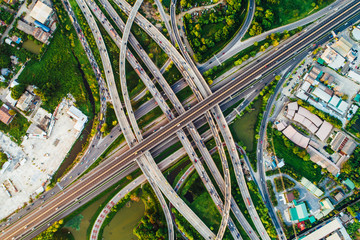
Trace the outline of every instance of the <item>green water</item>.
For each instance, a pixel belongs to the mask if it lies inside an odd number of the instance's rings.
[[[253,151],[255,136],[255,126],[257,119],[259,113],[261,109],[261,100],[256,100],[258,101],[255,101],[252,108],[255,110],[245,114],[240,118],[242,119],[235,120],[233,124],[230,125],[230,128],[233,135],[235,141],[240,142],[242,142],[246,147],[248,151]]]
[[[31,52],[35,54],[39,54],[40,53],[41,45],[38,45],[35,41],[31,40],[27,40],[23,43],[22,47]]]
[[[119,240],[117,239],[126,240],[133,240],[138,239],[133,234],[133,228],[137,225],[139,221],[143,216],[145,211],[145,207],[143,201],[133,202],[129,206],[125,206],[117,212],[115,216],[108,225],[104,228],[103,235],[103,239],[108,240]],[[70,231],[74,237],[75,240],[82,240],[86,239],[86,233],[88,228],[90,224],[90,220],[98,209],[99,205],[103,203],[107,198],[111,194],[109,193],[87,207],[81,214],[84,217],[81,221],[79,230],[74,229],[70,228],[66,228],[66,230]]]
[[[90,205],[83,211],[82,210],[81,215],[84,217],[81,221],[80,225],[80,229],[77,231],[76,229],[68,228],[66,229],[69,230],[73,235],[75,240],[82,240],[86,239],[86,231],[90,224],[90,220],[97,210],[99,206],[102,202],[106,200],[110,193],[104,196]]]
[[[134,240],[138,238],[133,234],[133,230],[143,216],[144,215],[145,207],[144,203],[141,201],[137,202],[132,202],[130,207],[125,206],[119,210],[115,216],[105,228],[104,227],[103,238],[105,240]]]

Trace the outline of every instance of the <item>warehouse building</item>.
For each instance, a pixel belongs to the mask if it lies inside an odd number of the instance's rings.
[[[42,2],[40,1],[38,1],[35,5],[31,12],[30,11],[30,16],[39,22],[43,24],[48,20],[51,15],[53,11],[51,8]]]
[[[338,132],[335,137],[331,142],[330,145],[332,149],[336,152],[339,152],[340,154],[350,156],[353,152],[357,146],[356,142],[342,132]]]

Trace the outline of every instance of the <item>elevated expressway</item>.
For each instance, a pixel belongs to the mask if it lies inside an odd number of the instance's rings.
[[[224,137],[225,142],[228,149],[234,169],[237,174],[235,174],[241,194],[243,199],[246,204],[247,209],[256,228],[262,239],[271,240],[267,233],[254,206],[249,192],[247,186],[241,167],[240,161],[236,147],[226,121],[219,106],[215,105],[211,110],[218,124],[224,128],[220,128],[221,132]],[[193,62],[191,58],[187,52],[183,43],[180,37],[176,22],[175,11],[176,1],[172,1],[170,9],[171,15],[171,19],[172,29],[175,35],[180,50],[191,67],[195,73],[198,81],[195,81],[196,84],[199,88],[203,96],[207,97],[211,95],[212,93],[209,87],[201,74]],[[251,4],[254,5],[254,2]],[[204,88],[199,87],[200,86]]]
[[[125,66],[124,62],[125,58],[125,53],[127,41],[129,36],[132,23],[143,0],[138,0],[134,5],[130,13],[124,30],[123,37],[122,46],[120,49],[120,77],[122,84],[126,89]],[[148,178],[150,182],[154,181],[160,188],[165,188],[161,185],[169,186],[166,180],[152,158],[149,152],[145,152],[146,160],[142,159],[138,160],[140,164],[142,170]],[[156,98],[156,97],[160,98],[159,105],[160,106],[166,105],[162,109],[170,120],[173,119],[173,115],[163,99],[160,93],[156,90],[155,86],[147,86],[148,89],[151,88],[156,92],[151,94]],[[189,156],[191,158],[195,157],[195,152],[192,148],[190,141],[186,141],[187,139],[185,134],[181,131],[177,132],[177,133],[187,152],[193,154]],[[223,216],[220,228],[216,237],[216,239],[222,239],[226,226],[229,214],[229,210],[223,214]],[[214,194],[211,195],[221,210],[222,207],[220,196]],[[133,112],[131,109],[131,104],[127,104],[128,116],[134,119]],[[208,181],[204,181],[205,186],[209,189],[213,188],[212,184]],[[123,97],[128,99],[127,90],[123,91]],[[138,141],[142,141],[142,136],[137,134]],[[177,207],[180,213],[182,208],[178,203]],[[132,121],[132,126],[137,125],[137,123]],[[167,191],[163,193],[168,196],[169,192]],[[179,109],[181,105],[178,100]],[[175,193],[173,189],[169,190]],[[202,234],[206,238],[212,236],[205,236]],[[195,164],[197,159],[194,159]],[[174,98],[176,96],[172,93]],[[157,177],[159,180],[155,181]],[[175,203],[169,199],[173,204]],[[201,233],[205,230],[199,231]],[[238,233],[236,234],[239,236],[241,235]],[[130,103],[129,99],[127,103]]]
[[[42,208],[31,212],[10,226],[6,228],[2,235],[2,239],[9,239],[33,232],[30,228],[24,229],[25,225],[35,226],[37,230],[46,228],[46,223],[62,212],[56,210],[65,207],[71,208],[74,204],[74,200],[91,193],[95,194],[102,191],[103,189],[96,187],[103,184],[114,178],[122,168],[130,163],[144,151],[151,149],[154,145],[171,137],[173,133],[183,127],[183,125],[192,121],[205,112],[213,106],[219,103],[241,89],[255,82],[257,77],[276,68],[286,60],[291,59],[294,54],[312,44],[319,38],[329,34],[332,29],[354,16],[358,14],[359,5],[359,1],[355,1],[338,11],[333,17],[323,24],[316,26],[311,32],[307,32],[294,39],[285,46],[276,51],[271,52],[260,58],[258,62],[249,64],[236,78],[213,94],[187,111],[186,114],[181,115],[169,123],[163,128],[148,137],[131,149],[120,155],[114,156],[113,159],[101,164],[89,173],[84,180],[75,182],[70,187],[66,188],[64,193],[56,195]]]
[[[205,236],[212,238],[212,232],[201,221],[183,202],[176,194],[169,191],[169,193],[167,196],[172,203],[177,203],[177,206],[183,206],[179,211],[184,213],[184,217],[188,219],[194,226],[200,232]],[[98,43],[106,50],[105,45],[100,34],[100,32],[96,25],[96,24],[92,17],[91,13],[86,4],[82,0],[81,4],[78,0],[78,3],[84,14],[89,22],[90,25],[93,25],[93,32],[95,37],[99,39]],[[148,166],[150,162],[154,162],[150,154],[149,154],[145,156],[140,156],[137,160],[140,164],[141,168],[151,184],[153,184],[150,176],[157,173],[162,171],[155,171],[152,173],[142,166]],[[173,239],[174,232],[171,217],[169,210],[165,207],[164,211],[166,218],[168,222],[169,232],[169,238]],[[130,147],[133,146],[136,141],[134,134],[130,131],[124,134],[125,138]],[[160,191],[156,188],[153,189],[158,196],[162,206],[167,206],[165,201],[162,196]],[[119,118],[119,123],[122,129],[126,126],[130,126],[126,119],[124,122],[122,118]],[[135,130],[136,136],[141,137],[140,130],[136,132],[137,126],[135,119],[133,123],[132,121],[132,126]],[[115,109],[119,116],[124,115],[123,109]],[[111,65],[109,65],[106,72],[113,77],[111,68]],[[133,118],[134,117],[131,106],[127,109],[129,114],[130,111]],[[126,104],[127,95],[125,91],[123,91],[123,96]],[[161,188],[165,189],[170,188],[164,184]],[[106,51],[103,51],[104,55],[108,55]],[[128,52],[128,56],[132,53]],[[146,159],[150,157],[150,160]],[[115,87],[115,92],[117,92]],[[107,58],[108,61],[108,57],[103,57]],[[124,84],[122,81],[122,85]]]
[[[144,53],[141,47],[133,36],[131,43],[132,47],[136,50],[138,54],[146,64],[149,69],[153,72],[157,80],[162,87],[172,103],[175,107],[176,111],[180,114],[184,113],[185,110],[168,84],[146,53]],[[222,182],[223,189],[225,189],[224,181],[212,160],[211,156],[204,146],[200,136],[197,132],[194,125],[190,124],[187,129],[192,129],[190,132],[198,147],[205,158],[213,164],[209,165],[212,172],[216,171],[219,174],[217,178]],[[153,91],[157,89],[153,87],[149,79],[144,84],[149,84],[148,88],[169,120],[173,119],[173,116],[167,107],[161,107],[166,103],[159,93]],[[199,157],[195,156],[195,152],[187,139],[186,135],[180,130],[177,135],[187,150],[189,156],[194,157],[193,162],[197,163]],[[120,29],[124,29],[123,23],[115,11],[107,1],[102,1],[108,12],[113,19],[117,20],[116,23]],[[222,212],[223,208],[222,204],[218,195],[214,190],[214,186],[208,187],[209,183],[208,182],[204,182],[211,196],[216,197],[215,202],[218,202],[220,211]],[[231,220],[229,223],[229,227],[235,239],[240,237],[239,233]],[[220,150],[222,149],[222,156],[225,156],[219,134],[212,128],[213,131],[216,137],[215,138]],[[99,19],[104,25],[109,34],[112,28],[104,16]],[[235,210],[234,211],[238,219],[246,220],[245,219],[236,205],[234,205]],[[98,8],[94,2],[89,1],[94,12],[94,13],[98,12]],[[119,47],[119,40],[115,38],[115,34],[110,34]],[[226,157],[223,162],[223,168],[228,169],[227,164]],[[199,175],[204,175],[204,169],[198,170]],[[255,240],[256,236],[250,227],[249,233],[254,234]],[[228,177],[228,181],[227,186],[230,186],[230,178]],[[204,177],[204,179],[209,179],[209,177]],[[224,194],[226,194],[230,196],[229,192]],[[214,122],[210,125],[214,126]],[[197,165],[201,166],[201,162]],[[132,35],[130,32],[130,38]],[[228,175],[228,170],[227,171],[227,177]]]

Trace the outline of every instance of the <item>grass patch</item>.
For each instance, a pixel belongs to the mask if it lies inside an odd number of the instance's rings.
[[[274,207],[276,207],[278,204],[277,199],[275,193],[273,189],[273,186],[270,180],[267,180],[267,186],[269,193],[271,201]]]
[[[313,162],[304,160],[297,155],[293,153],[292,148],[294,147],[286,147],[286,146],[282,137],[275,134],[271,134],[272,136],[274,147],[276,152],[276,156],[280,159],[284,159],[286,165],[294,172],[298,175],[300,175],[308,179],[312,182],[319,182],[322,176],[321,173],[321,168]],[[272,129],[267,131],[268,135],[271,133]]]
[[[295,186],[295,183],[288,178],[284,176],[282,176],[282,182],[280,178],[281,177],[278,177],[274,178],[274,182],[275,186],[277,192],[283,192],[286,189],[289,189]],[[283,182],[284,184],[284,187],[283,186]],[[285,189],[283,188],[286,187],[285,188]]]
[[[244,37],[243,40],[266,31],[282,26],[295,22],[312,14],[334,2],[334,0],[293,0],[289,1],[285,0],[276,0],[272,1],[264,0],[256,0],[256,10],[252,24],[248,31]]]
[[[181,170],[180,171],[175,178],[173,184],[172,183],[173,188],[174,188],[180,179],[183,175],[189,168],[192,164],[193,163],[190,163],[187,165]]]
[[[155,120],[159,117],[163,115],[163,113],[159,106],[158,106],[143,116],[137,121],[138,123],[139,128],[141,129],[143,128]]]
[[[178,142],[177,142],[166,149],[158,155],[155,157],[154,158],[155,162],[158,163],[168,157],[172,154],[174,153],[182,147],[182,145],[180,141]]]
[[[187,38],[195,54],[194,57],[195,61],[204,62],[209,59],[218,52],[235,36],[242,24],[246,16],[248,4],[246,0],[238,0],[234,1],[227,1],[226,4],[220,4],[208,10],[203,10],[201,15],[195,15],[185,14],[183,20]]]
[[[150,100],[151,100],[152,96],[150,92],[148,91],[146,91],[146,94],[141,98],[137,101],[132,102],[132,106],[134,111],[135,111],[143,104]]]
[[[176,94],[176,95],[178,98],[180,102],[182,102],[189,98],[192,94],[193,96],[193,93],[190,87],[188,86],[187,86],[181,90],[177,93]]]
[[[84,85],[83,78],[88,82],[94,96],[98,99],[98,93],[96,79],[79,40],[68,17],[62,6],[61,2],[55,3],[57,14],[62,16],[62,17],[50,45],[40,61],[34,60],[29,61],[27,66],[18,78],[18,82],[24,86],[33,84],[38,87],[38,92],[42,99],[43,103],[42,107],[51,112],[55,109],[61,99],[70,93],[75,97],[77,107],[88,116],[92,115],[90,102]],[[66,30],[65,25],[70,27],[70,30]]]
[[[106,115],[105,116],[106,130],[104,132],[104,136],[108,135],[111,131],[117,124],[117,118],[112,104],[111,103],[107,103]]]
[[[247,183],[251,197],[252,200],[260,218],[266,230],[270,237],[271,238],[275,239],[277,238],[277,234],[274,226],[270,217],[268,213],[268,210],[265,205],[258,190],[258,189],[253,181],[251,181]]]
[[[151,38],[139,27],[137,25],[133,25],[131,29],[136,38],[145,51],[153,61],[158,68],[161,68],[168,58],[167,54],[163,51],[159,45]]]
[[[182,78],[182,76],[178,69],[176,67],[173,63],[174,62],[171,62],[169,67],[166,70],[163,75],[164,77],[167,81],[169,85],[172,85]]]
[[[216,232],[220,224],[221,216],[216,206],[212,200],[211,197],[204,186],[197,172],[193,172],[191,176],[186,179],[186,181],[181,189],[180,195],[184,200],[190,207],[204,222],[207,226],[212,227]]]
[[[248,153],[254,151],[255,130],[255,126],[257,122],[258,116],[260,112],[261,108],[262,101],[263,100],[259,99],[253,102],[253,107],[239,119],[235,120],[230,126],[231,131],[235,141],[243,143],[244,144],[239,144],[245,146]]]
[[[24,136],[25,136],[27,130],[31,123],[23,116],[19,113],[16,113],[15,117],[13,119],[9,125],[4,124],[3,122],[0,122],[0,131],[1,131],[9,136],[15,142],[20,145]],[[2,105],[3,104],[0,100],[0,104]]]

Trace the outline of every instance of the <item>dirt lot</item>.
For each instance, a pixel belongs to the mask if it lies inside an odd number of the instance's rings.
[[[12,159],[9,166],[0,175],[0,183],[5,185],[12,197],[9,197],[3,186],[0,191],[0,219],[4,218],[20,207],[32,197],[37,196],[36,192],[40,192],[42,184],[46,182],[49,177],[55,172],[63,160],[80,133],[74,129],[75,121],[68,116],[67,111],[69,107],[66,105],[57,115],[57,119],[50,137],[47,139],[38,139],[30,138],[24,140],[20,147],[14,143],[4,134],[0,133],[0,145],[6,153],[10,155]],[[12,182],[15,188],[9,183]]]

